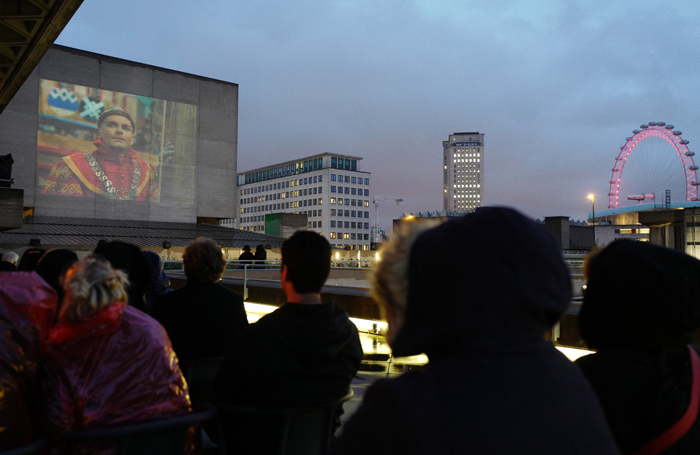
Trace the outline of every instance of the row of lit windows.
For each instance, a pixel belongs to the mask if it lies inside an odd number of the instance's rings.
[[[322,175],[300,179],[297,179],[281,182],[242,189],[240,191],[240,195],[252,194],[260,192],[275,190],[285,188],[302,185],[313,184],[322,182]]]
[[[365,178],[352,176],[347,176],[332,174],[330,174],[331,181],[336,181],[336,176],[338,182],[352,183],[356,183],[361,184],[369,185],[369,178]]]
[[[331,247],[334,248],[350,250],[369,250],[369,246],[367,245],[342,244],[331,244]]]
[[[264,221],[264,215],[257,215],[255,216],[241,217],[241,223],[252,223]],[[297,212],[306,215],[309,217],[322,217],[322,210],[314,210],[312,211],[311,210],[307,211]]]
[[[341,228],[343,227],[347,229],[369,229],[369,223],[341,221],[330,220],[330,228],[337,227]]]
[[[358,240],[369,240],[369,234],[342,233],[330,232],[330,238],[333,239]]]
[[[241,214],[248,213],[252,213],[265,211],[303,207],[310,206],[322,205],[322,201],[321,197],[316,199],[305,199],[305,200],[282,203],[263,205],[252,207],[241,208],[240,211]]]
[[[264,195],[246,198],[240,198],[240,204],[242,205],[251,203],[255,203],[264,202],[293,197],[301,197],[314,194],[318,194],[322,193],[322,187],[315,187],[301,190],[295,190],[287,192],[279,193],[275,193]]]

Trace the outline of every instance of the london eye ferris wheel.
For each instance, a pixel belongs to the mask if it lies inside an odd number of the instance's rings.
[[[632,137],[627,137],[625,145],[621,147],[612,170],[609,194],[609,209],[621,207],[621,198],[641,203],[649,199],[655,200],[665,194],[673,194],[677,200],[692,201],[700,200],[697,194],[699,182],[697,176],[698,167],[693,160],[694,153],[688,149],[689,141],[682,138],[682,132],[674,129],[674,126],[663,122],[649,122],[634,130]],[[625,170],[625,180],[621,177]]]

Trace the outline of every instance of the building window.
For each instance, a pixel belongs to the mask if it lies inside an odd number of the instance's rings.
[[[318,228],[322,228],[322,221],[318,221]]]
[[[356,206],[356,201],[355,199],[351,199],[351,204],[352,206]]]
[[[349,199],[344,199],[345,206],[346,205],[350,205]]]
[[[322,182],[322,175],[319,175],[318,177],[318,181],[319,183]],[[319,165],[321,163],[320,159],[319,161]]]
[[[330,189],[331,193],[335,193],[336,191],[336,186],[331,186]]]
[[[365,177],[364,182],[365,185],[369,185],[369,180],[370,179],[366,178]]]
[[[353,176],[351,179],[351,183],[356,183],[356,179],[357,181],[356,177]]]
[[[364,223],[364,229],[369,229],[369,223]]]
[[[322,192],[322,188],[324,187],[318,187],[318,193],[321,194]]]
[[[351,222],[351,228],[354,229],[356,228],[356,222]]]
[[[339,205],[343,205],[343,200],[342,198],[338,198],[338,203]]]
[[[365,200],[364,203],[364,205],[365,207],[369,207],[369,201]]]
[[[336,209],[331,209],[330,211],[330,215],[333,216],[335,216],[336,212]]]
[[[363,234],[364,240],[369,240],[369,234],[364,234],[364,236]]]
[[[345,176],[345,182],[348,183],[350,182],[350,178],[349,176]]]
[[[355,188],[351,188],[351,194],[355,195],[356,194],[356,190]]]
[[[351,212],[351,217],[356,217],[356,211],[354,210],[352,211]]]
[[[350,235],[347,233],[345,233],[343,237],[343,238],[347,240],[348,239],[350,239]]]
[[[349,229],[350,225],[348,221],[345,221],[344,223],[344,227],[347,229]]]
[[[356,240],[356,235],[355,233],[351,233],[351,240]]]
[[[332,197],[330,199],[330,204],[335,204],[336,202],[336,198]]]
[[[335,220],[331,220],[330,222],[330,226],[331,228],[336,227],[336,222]],[[333,236],[332,238],[334,238]]]
[[[370,190],[366,189],[364,191],[364,196],[369,196],[369,191]]]
[[[368,211],[365,211],[364,214],[364,218],[369,218],[370,216]]]

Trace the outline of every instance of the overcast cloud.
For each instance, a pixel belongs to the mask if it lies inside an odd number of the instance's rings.
[[[675,125],[692,146],[700,140],[698,70],[700,66],[698,20],[700,9],[694,1],[655,1],[611,2],[569,0],[535,1],[412,1],[403,0],[311,1],[278,1],[86,0],[56,42],[63,45],[239,84],[238,172],[285,160],[326,152],[361,156],[363,170],[372,172],[373,195],[405,199],[400,206],[387,202],[380,204],[380,226],[386,227],[403,213],[442,209],[442,141],[458,130],[485,132],[485,205],[513,205],[533,217],[564,215],[583,220],[590,207],[585,195],[591,192],[598,194],[597,209],[607,207],[608,180],[620,146],[643,123],[661,120]]]

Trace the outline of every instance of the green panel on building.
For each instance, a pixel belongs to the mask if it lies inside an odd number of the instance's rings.
[[[281,232],[280,213],[276,213],[272,214],[265,214],[265,235],[281,236]]]

